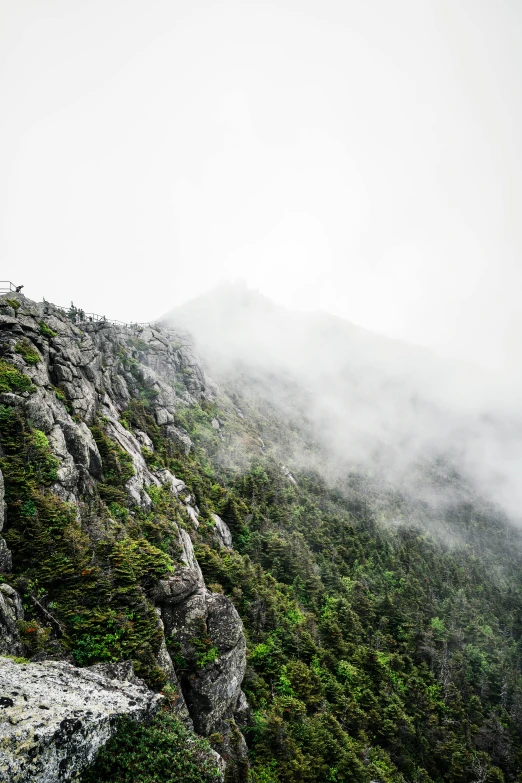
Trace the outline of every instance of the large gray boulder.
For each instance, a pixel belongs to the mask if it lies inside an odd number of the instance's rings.
[[[188,455],[193,447],[193,443],[188,434],[170,423],[165,429],[165,432],[168,438],[178,447],[180,451],[186,455]]]
[[[159,710],[163,697],[150,691],[142,684],[135,680],[131,666],[127,664],[100,671],[80,669],[62,662],[18,664],[8,658],[0,658],[0,782],[5,783],[52,783],[77,779],[80,772],[93,761],[96,754],[115,731],[117,718],[125,714],[140,722],[149,719]]]
[[[172,593],[157,594],[156,600],[163,601],[162,616],[167,636],[176,644],[191,669],[180,674],[180,683],[196,732],[210,737],[216,750],[228,760],[246,758],[246,744],[234,721],[235,714],[244,702],[241,688],[246,666],[246,643],[241,620],[231,601],[225,596],[201,587],[182,601]],[[205,638],[208,651],[212,651],[208,663],[203,663],[201,642]],[[213,737],[220,737],[218,742],[213,742]]]

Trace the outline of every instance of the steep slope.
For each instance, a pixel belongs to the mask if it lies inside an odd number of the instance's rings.
[[[82,665],[130,658],[138,675],[154,688],[167,688],[176,715],[205,735],[220,734],[219,749],[230,756],[242,756],[242,741],[232,717],[241,700],[241,686],[245,665],[245,641],[239,616],[228,598],[209,592],[195,557],[191,537],[199,525],[199,511],[186,484],[169,470],[175,454],[189,450],[191,440],[174,425],[174,409],[212,400],[214,393],[191,354],[173,341],[176,335],[149,329],[136,334],[101,323],[77,327],[58,309],[19,298],[0,299],[1,400],[0,423],[2,453],[0,465],[5,483],[7,509],[2,542],[4,580],[2,601],[11,600],[12,610],[6,605],[2,620],[11,637],[3,637],[1,652],[20,655],[22,643],[28,656],[60,658]],[[184,656],[187,663],[179,685],[167,645]],[[163,458],[156,453],[153,439],[161,429]],[[231,729],[238,735],[236,751],[229,750]],[[22,594],[25,609],[22,613],[14,588]]]
[[[178,772],[179,753],[170,764],[168,750],[182,736],[170,722],[173,713],[205,735],[227,763],[226,779],[256,783],[411,783],[517,782],[522,772],[522,686],[520,681],[522,596],[522,535],[497,506],[482,497],[447,458],[423,459],[412,483],[333,457],[307,408],[308,393],[296,376],[245,367],[216,387],[175,329],[123,330],[104,324],[72,324],[57,309],[18,298],[19,307],[0,299],[0,431],[7,506],[2,594],[26,656],[68,660],[81,666],[130,659],[141,678],[163,692],[168,710],[162,724],[133,728],[125,722],[86,775],[89,782],[205,780],[201,771]],[[15,591],[23,597],[22,621]]]

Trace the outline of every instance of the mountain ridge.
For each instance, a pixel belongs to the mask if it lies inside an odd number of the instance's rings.
[[[316,427],[317,419],[299,378],[255,367],[215,378],[175,329],[75,323],[51,306],[17,296],[0,298],[0,469],[5,485],[6,512],[0,532],[0,638],[0,680],[15,687],[16,667],[71,668],[105,667],[101,689],[122,687],[110,681],[134,672],[163,697],[161,711],[149,724],[122,719],[103,736],[86,732],[81,715],[71,729],[62,768],[78,770],[78,748],[91,765],[83,771],[84,781],[187,783],[319,783],[477,783],[519,783],[522,767],[522,686],[519,673],[522,650],[522,533],[499,507],[481,494],[446,456],[424,454],[414,477],[380,471],[378,461],[342,460]],[[0,701],[0,781],[9,755],[23,768],[19,783],[33,781],[31,763],[43,749],[17,740],[9,711],[20,706]],[[194,727],[222,758],[218,769],[209,746],[191,733]],[[37,726],[40,708],[34,703],[31,718]]]
[[[297,310],[274,302],[267,296],[258,290],[249,288],[243,283],[232,283],[219,285],[202,294],[176,306],[158,319],[158,323],[175,322],[180,327],[197,336],[201,322],[205,321],[205,312],[209,310],[214,318],[213,327],[217,328],[219,333],[220,322],[231,317],[235,318],[239,327],[241,316],[247,316],[253,311],[262,311],[286,317],[288,321],[293,318],[304,324],[310,320],[311,329],[334,331],[336,326],[346,329],[347,335],[359,336],[366,341],[366,347],[372,343],[393,347],[400,352],[410,353],[418,357],[426,357],[450,367],[454,366],[469,369],[485,378],[489,376],[489,372],[476,364],[459,359],[443,356],[433,348],[409,342],[403,339],[385,336],[373,330],[354,323],[343,317],[321,310]]]
[[[174,309],[161,320],[188,329],[210,373],[227,388],[240,386],[247,395],[258,387],[260,398],[291,415],[303,416],[309,420],[311,431],[336,460],[396,474],[401,470],[403,481],[418,459],[454,454],[469,478],[491,498],[502,502],[514,517],[520,518],[522,495],[519,489],[517,464],[522,463],[522,422],[517,404],[518,396],[498,385],[487,371],[461,362],[438,357],[429,350],[383,337],[329,314],[295,312],[271,302],[266,296],[245,287],[226,285]],[[297,411],[291,411],[293,394]]]

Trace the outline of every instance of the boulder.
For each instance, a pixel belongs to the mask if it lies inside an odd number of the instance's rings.
[[[165,433],[169,439],[173,442],[180,451],[186,455],[188,455],[193,447],[193,443],[188,434],[170,423],[165,429]]]
[[[96,479],[101,479],[102,475],[102,464],[101,459],[97,445],[90,430],[84,422],[75,423],[73,422],[66,422],[62,428],[68,452],[71,454],[76,464],[83,465]]]
[[[159,581],[153,590],[151,596],[155,602],[161,605],[172,605],[177,604],[183,601],[195,592],[199,586],[197,573],[194,569],[188,568],[182,568],[177,570],[175,574],[167,579]]]
[[[38,389],[35,393],[31,395],[25,403],[25,407],[28,418],[32,425],[47,434],[51,432],[53,425],[53,417],[51,409],[48,406],[41,389]]]
[[[80,669],[63,662],[50,662],[18,664],[9,659],[0,658],[0,779],[4,783],[53,783],[78,779],[79,772],[93,762],[96,753],[115,732],[117,717],[127,715],[138,721],[148,720],[159,710],[163,697],[150,691],[134,680],[132,666],[120,664],[111,668],[106,666]]]
[[[213,513],[211,515],[215,523],[214,532],[214,539],[220,548],[232,548],[232,535],[230,530],[226,524],[218,515]]]
[[[185,672],[181,677],[181,684],[186,702],[197,732],[207,736],[221,729],[223,720],[233,715],[241,693],[241,686],[246,666],[246,643],[241,620],[231,601],[223,595],[200,589],[181,602],[166,604],[162,607],[162,616],[167,634],[180,646],[181,652],[194,670],[189,674]],[[195,640],[203,638],[210,639],[209,646],[216,651],[214,660],[201,667],[198,666],[199,647]]]

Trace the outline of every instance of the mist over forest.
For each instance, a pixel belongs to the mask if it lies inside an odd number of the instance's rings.
[[[267,0],[0,0],[0,427],[0,783],[522,783],[522,153],[522,3],[518,0]]]
[[[327,313],[290,311],[242,283],[223,285],[175,309],[160,319],[185,330],[205,362],[210,375],[231,388],[271,406],[283,419],[292,420],[323,449],[320,458],[301,441],[285,445],[280,457],[298,468],[315,464],[333,484],[354,469],[391,482],[432,502],[445,502],[442,484],[436,492],[421,475],[437,462],[458,473],[472,491],[503,508],[515,524],[522,524],[522,489],[519,476],[522,465],[522,424],[517,386],[504,377],[471,363],[447,358],[425,348],[381,336]]]

